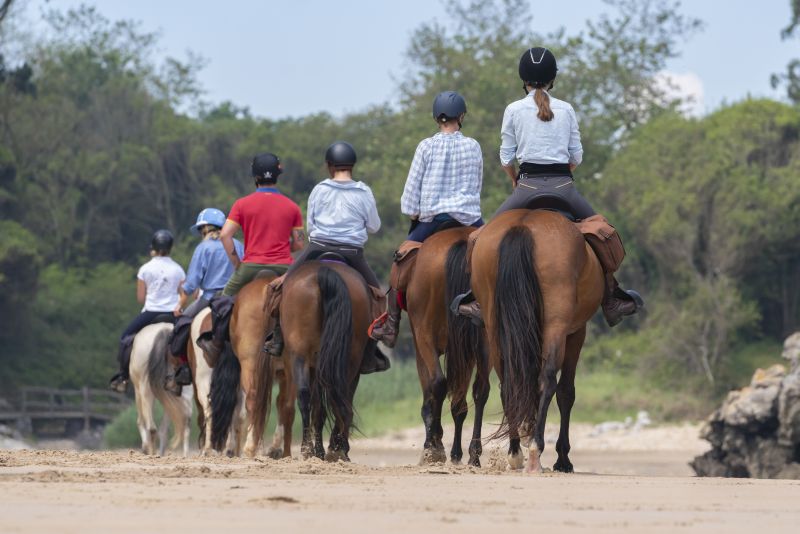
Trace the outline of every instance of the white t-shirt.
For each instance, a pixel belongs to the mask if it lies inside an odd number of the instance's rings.
[[[137,278],[146,284],[146,300],[142,311],[167,312],[172,312],[179,301],[178,287],[182,283],[186,276],[181,266],[169,257],[161,256],[156,256],[140,267]]]

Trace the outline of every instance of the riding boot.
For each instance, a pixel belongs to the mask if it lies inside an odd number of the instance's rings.
[[[118,354],[119,372],[113,376],[109,383],[109,388],[120,393],[125,393],[127,389],[127,385],[129,380],[129,367],[134,335],[127,336],[121,340]]]
[[[390,289],[387,298],[387,312],[376,318],[370,326],[368,334],[372,339],[383,342],[387,347],[391,348],[395,346],[398,334],[401,311],[398,299],[398,292],[394,289]]]
[[[469,318],[471,322],[477,326],[483,326],[483,321],[480,307],[471,289],[466,292],[458,295],[457,295],[450,304],[450,312],[458,316],[463,316]]]
[[[639,293],[633,290],[622,290],[614,276],[613,273],[605,273],[605,289],[604,298],[602,304],[603,315],[607,323],[610,327],[614,327],[622,321],[623,317],[635,314],[639,309],[644,307],[644,302]]]
[[[280,318],[277,317],[273,331],[268,337],[264,347],[264,351],[274,357],[280,357],[283,352],[284,344],[280,322]]]
[[[381,352],[376,343],[371,342],[372,348],[368,345],[361,363],[359,374],[368,374],[385,371],[389,369],[391,365],[389,358]]]

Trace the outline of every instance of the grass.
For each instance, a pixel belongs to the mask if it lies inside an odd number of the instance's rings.
[[[636,359],[635,339],[621,336],[618,347],[598,345],[579,366],[576,381],[576,400],[571,421],[593,423],[635,417],[638,410],[647,410],[655,422],[695,420],[704,418],[715,408],[728,389],[741,387],[747,384],[755,369],[783,362],[780,358],[780,344],[773,342],[758,342],[741,347],[731,353],[727,365],[721,372],[716,393],[673,389],[646,378],[629,362]],[[378,436],[395,430],[423,425],[420,414],[422,398],[415,362],[411,361],[394,362],[391,371],[361,377],[355,400],[357,435]],[[105,428],[104,445],[111,448],[138,447],[141,443],[137,432],[135,407],[130,407]],[[501,417],[501,406],[497,378],[492,376],[490,397],[485,412],[486,436]],[[553,401],[549,416],[549,424],[559,421],[558,407]],[[265,434],[269,439],[274,429],[276,418],[273,409]],[[443,424],[451,423],[448,401],[443,411]],[[294,435],[300,436],[300,413],[295,416]],[[193,428],[192,439],[196,442],[198,432],[193,415],[192,422]],[[474,408],[470,402],[469,422]]]

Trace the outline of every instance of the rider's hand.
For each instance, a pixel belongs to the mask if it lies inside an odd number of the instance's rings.
[[[183,310],[180,305],[180,304],[178,304],[173,311],[173,315],[177,317],[178,317],[183,314]]]

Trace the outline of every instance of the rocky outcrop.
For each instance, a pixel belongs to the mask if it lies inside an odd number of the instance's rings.
[[[783,356],[790,361],[791,369],[788,373],[783,365],[775,365],[766,370],[758,369],[754,375],[749,386],[729,393],[722,406],[709,417],[700,435],[712,444],[712,450],[695,458],[690,464],[698,476],[770,478],[783,478],[800,479],[800,332],[786,339]]]

